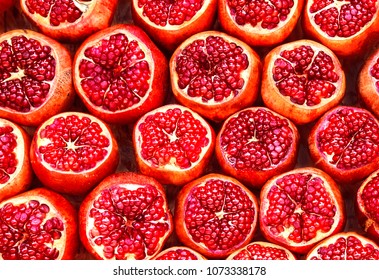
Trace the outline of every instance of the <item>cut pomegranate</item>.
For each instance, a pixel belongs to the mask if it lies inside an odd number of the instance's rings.
[[[285,248],[276,244],[262,241],[257,241],[249,244],[243,248],[237,250],[228,256],[227,260],[295,260],[296,258],[292,252]]]
[[[335,0],[307,0],[306,6],[303,15],[303,21],[302,23],[303,29],[307,35],[323,44],[332,50],[338,55],[343,56],[352,56],[365,53],[369,44],[378,38],[379,10],[379,1],[375,0],[351,0],[347,1]]]
[[[213,258],[225,258],[236,250],[243,247],[249,243],[253,237],[257,228],[258,214],[258,204],[257,199],[254,194],[238,181],[231,177],[219,174],[211,173],[188,183],[181,190],[178,195],[176,200],[174,217],[176,234],[181,242],[187,246],[197,251],[206,257]]]
[[[252,46],[272,46],[281,43],[289,36],[294,29],[302,12],[304,0],[285,0],[271,1],[265,0],[257,1],[245,0],[241,1],[233,0],[219,0],[218,18],[221,26],[227,33],[240,39]]]
[[[154,259],[157,260],[205,260],[206,258],[199,253],[195,251],[188,247],[180,246],[174,246],[160,252]]]
[[[107,122],[120,124],[131,123],[149,111],[162,105],[165,97],[169,81],[168,72],[168,61],[160,50],[155,46],[147,35],[138,26],[123,24],[119,24],[98,32],[87,39],[79,48],[75,55],[73,68],[75,88],[87,109],[94,115]]]
[[[29,30],[16,29],[0,35],[0,117],[9,119],[21,125],[36,126],[48,118],[67,109],[72,103],[74,99],[74,92],[72,84],[71,62],[72,62],[69,52],[64,46],[42,34]]]
[[[13,197],[0,203],[0,260],[55,260],[74,259],[79,244],[77,228],[77,214],[73,206],[62,196],[52,191],[42,188],[36,188]]]
[[[318,244],[310,251],[306,257],[307,260],[379,260],[379,247],[372,240],[368,239],[361,235],[354,232],[344,232],[342,233],[336,234],[324,240]]]
[[[273,176],[292,169],[296,163],[299,144],[299,134],[297,129],[293,123],[286,118],[264,107],[251,107],[238,112],[233,115],[226,120],[217,136],[215,148],[216,157],[223,171],[228,174],[236,178],[247,185],[256,188],[260,188],[267,180]]]
[[[80,238],[86,249],[97,259],[110,259],[125,260],[134,259],[138,260],[145,259],[152,259],[159,253],[173,230],[173,225],[172,216],[168,206],[165,192],[163,186],[154,179],[150,177],[134,173],[124,172],[111,175],[103,180],[83,201],[80,207],[79,214],[79,218]]]
[[[277,47],[269,52],[264,61],[261,92],[263,101],[266,106],[290,119],[295,123],[300,125],[312,122],[321,116],[323,113],[339,104],[345,95],[346,82],[344,72],[338,59],[334,53],[324,46],[311,40],[298,40]]]
[[[261,203],[259,216],[261,232],[266,239],[276,244],[278,244],[294,252],[302,254],[306,253],[321,240],[343,230],[346,221],[343,197],[337,185],[332,178],[322,171],[311,167],[304,167],[295,169],[272,178],[262,187],[260,198]]]
[[[155,0],[133,0],[131,9],[133,21],[148,33],[151,38],[157,42],[157,44],[169,52],[174,51],[179,44],[189,37],[195,34],[212,28],[216,18],[217,0],[199,0],[187,1],[183,0],[177,1]]]
[[[232,114],[253,104],[257,97],[260,82],[261,72],[261,64],[260,59],[256,52],[243,42],[222,32],[214,31],[208,31],[196,34],[189,38],[178,47],[170,59],[170,68],[171,86],[176,99],[182,104],[198,113],[204,117],[217,122],[222,121]]]
[[[23,13],[28,19],[33,24],[48,36],[57,40],[67,42],[79,42],[97,31],[101,30],[110,26],[119,0],[56,0],[52,1],[44,0],[20,0],[20,7]]]
[[[348,106],[339,106],[324,114],[314,126],[311,131],[308,140],[311,157],[317,167],[321,168],[336,180],[341,183],[353,183],[363,179],[373,172],[374,170],[379,169],[379,121],[367,110],[360,108]]]
[[[170,104],[156,109],[146,114],[135,124],[133,132],[133,142],[136,160],[139,169],[141,173],[154,177],[163,184],[169,184],[180,186],[202,175],[210,162],[214,150],[215,134],[212,127],[200,116],[191,110],[180,105]]]
[[[65,112],[51,118],[42,124],[35,132],[31,145],[30,154],[32,166],[35,173],[44,186],[48,187],[58,192],[73,195],[82,195],[86,193],[103,179],[114,172],[118,166],[119,160],[118,145],[111,130],[105,123],[93,116],[88,114],[75,112]]]

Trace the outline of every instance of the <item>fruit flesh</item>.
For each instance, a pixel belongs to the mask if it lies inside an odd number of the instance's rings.
[[[259,244],[251,244],[246,247],[247,248],[242,250],[231,259],[236,260],[288,260],[289,258],[288,254],[285,250],[280,248],[267,246],[263,246]]]
[[[379,223],[379,177],[378,175],[374,177],[365,185],[360,195],[364,205],[363,207],[365,211],[367,216],[374,221],[374,222]]]
[[[9,126],[0,126],[0,144],[1,142],[0,149],[0,185],[8,182],[12,174],[16,171],[18,162],[15,151],[17,147],[17,137],[13,132],[13,128]]]
[[[171,250],[161,255],[160,257],[156,258],[156,260],[198,260],[199,258],[193,253],[189,250],[185,249],[177,249],[175,250]]]

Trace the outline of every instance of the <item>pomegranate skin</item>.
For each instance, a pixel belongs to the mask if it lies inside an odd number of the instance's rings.
[[[14,0],[0,0],[0,13],[6,11],[12,7],[14,6],[15,2]]]

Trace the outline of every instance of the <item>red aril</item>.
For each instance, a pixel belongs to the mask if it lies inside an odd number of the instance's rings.
[[[162,105],[168,88],[168,61],[161,51],[157,48],[143,30],[136,26],[128,24],[119,24],[98,32],[85,40],[79,48],[75,55],[73,67],[73,76],[75,89],[86,107],[92,114],[107,122],[121,124],[132,123],[144,114],[153,109]]]
[[[303,14],[302,26],[305,34],[326,46],[340,56],[353,56],[363,54],[369,45],[378,38],[379,10],[379,1],[375,0],[351,0],[347,1],[327,0],[307,0]]]
[[[323,170],[340,183],[349,184],[356,182],[365,178],[375,170],[379,168],[379,121],[368,111],[361,108],[349,106],[339,106],[330,110],[323,115],[313,127],[308,138],[308,143],[310,154],[315,166]]]
[[[26,131],[21,127],[5,119],[0,119],[0,201],[20,193],[28,189],[31,184],[33,176],[29,155],[30,143],[30,138]]]
[[[307,254],[306,259],[309,260],[379,260],[379,248],[377,244],[371,240],[355,232],[342,232],[334,235],[322,241],[318,244]]]
[[[279,245],[273,243],[262,241],[255,241],[238,250],[237,250],[228,256],[227,260],[296,260],[296,258],[292,252],[285,248]]]
[[[343,230],[346,219],[344,201],[340,191],[333,179],[324,172],[315,168],[309,167],[295,169],[272,178],[263,186],[260,195],[260,210],[259,214],[260,226],[261,231],[264,237],[271,242],[282,246],[296,253],[303,254],[307,253],[313,246],[323,239]]]
[[[166,249],[160,252],[154,259],[157,260],[205,260],[206,258],[196,251],[188,247],[182,246],[175,246]]]
[[[31,145],[30,154],[32,167],[36,175],[43,185],[58,192],[73,195],[84,195],[92,188],[107,176],[116,171],[119,161],[118,145],[111,129],[103,122],[97,118],[88,114],[76,112],[64,112],[53,117],[44,122],[35,132]]]
[[[331,50],[320,44],[310,40],[297,40],[277,47],[270,51],[265,58],[263,70],[261,92],[263,101],[266,106],[290,119],[295,123],[300,125],[312,122],[321,116],[323,113],[339,104],[343,98],[345,94],[346,83],[344,71],[337,57]]]
[[[72,84],[71,57],[67,49],[62,45],[56,41],[42,34],[30,30],[20,29],[16,29],[0,35],[0,60],[1,64],[0,71],[0,117],[9,119],[21,125],[36,126],[48,118],[58,113],[67,109],[72,103],[74,99],[74,90]]]
[[[36,188],[0,202],[0,260],[57,260],[74,259],[77,251],[79,242],[78,238],[77,219],[77,214],[75,209],[67,199],[60,195],[52,191],[42,188]]]
[[[258,201],[254,194],[238,181],[231,177],[219,174],[211,173],[188,183],[181,189],[176,199],[174,218],[175,230],[178,237],[182,243],[209,258],[225,258],[236,250],[243,247],[249,243],[253,237],[257,228],[258,214]]]
[[[240,111],[229,117],[223,124],[216,138],[215,152],[217,160],[222,170],[227,174],[234,177],[250,187],[259,188],[270,178],[281,173],[292,169],[296,163],[300,137],[296,126],[288,119],[264,107],[251,107]]]
[[[167,239],[173,230],[173,221],[163,186],[153,178],[135,173],[123,172],[111,175],[106,178],[94,189],[87,195],[80,206],[79,215],[79,231],[81,240],[88,252],[98,259],[134,260],[152,259],[161,251]]]
[[[253,1],[245,0],[241,1],[233,0],[219,0],[218,17],[221,26],[227,33],[240,39],[252,46],[272,46],[283,42],[291,33],[294,30],[303,9],[304,0],[286,0],[270,1],[266,0],[260,1]]]
[[[0,13],[6,11],[12,7],[13,5],[14,7],[15,1],[13,0],[0,0]]]
[[[158,108],[146,114],[134,125],[133,136],[133,144],[137,165],[141,173],[154,177],[163,184],[170,184],[178,186],[183,185],[200,176],[205,172],[212,157],[214,148],[215,136],[213,129],[201,116],[189,109],[183,106],[174,104],[170,104]]]
[[[170,62],[170,69],[171,85],[175,98],[182,104],[198,113],[204,117],[216,122],[222,121],[235,112],[253,104],[257,98],[261,74],[261,62],[259,57],[256,52],[243,42],[222,32],[216,31],[206,31],[194,35],[182,43],[175,51],[171,57]]]
[[[119,0],[85,0],[81,1],[75,0],[57,0],[53,1],[43,0],[20,0],[20,7],[23,13],[31,23],[37,27],[43,33],[50,37],[60,41],[69,42],[79,42],[97,31],[101,30],[110,26]]]
[[[133,0],[131,8],[133,21],[137,25],[144,29],[155,42],[164,49],[170,52],[174,51],[177,46],[187,38],[195,34],[212,28],[216,18],[217,0],[199,0],[187,1],[183,0],[177,1],[153,0]]]

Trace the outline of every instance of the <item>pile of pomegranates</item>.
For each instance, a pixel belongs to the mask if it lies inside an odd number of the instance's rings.
[[[130,0],[65,0],[0,0],[0,259],[201,260],[213,259],[254,260],[379,259],[379,101],[379,0],[280,0],[276,1],[234,0]]]

